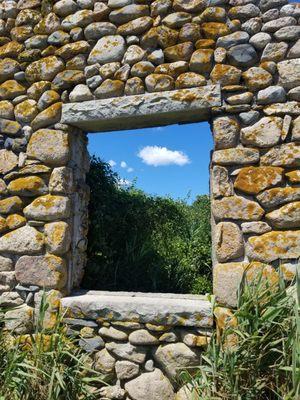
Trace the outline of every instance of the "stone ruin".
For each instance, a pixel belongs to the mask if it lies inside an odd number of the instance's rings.
[[[142,400],[174,400],[176,368],[197,365],[201,351],[209,339],[213,324],[212,312],[207,298],[187,295],[176,296],[97,292],[74,292],[80,285],[86,260],[89,190],[84,180],[89,167],[86,132],[115,130],[207,120],[211,123],[215,147],[211,161],[211,184],[214,274],[214,293],[220,305],[230,308],[236,306],[236,289],[245,270],[250,279],[258,270],[272,282],[277,282],[279,270],[288,281],[293,278],[300,252],[300,5],[282,0],[20,0],[1,0],[0,7],[0,252],[1,305],[5,307],[17,307],[7,313],[7,328],[17,334],[30,333],[43,288],[50,304],[45,324],[50,327],[59,302],[66,311],[66,321],[72,331],[80,331],[82,347],[93,355],[96,368],[118,381],[118,385],[104,390],[103,398]],[[180,391],[176,399],[186,399]]]

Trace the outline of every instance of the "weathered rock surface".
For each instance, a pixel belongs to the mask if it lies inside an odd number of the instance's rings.
[[[61,258],[50,254],[43,256],[24,256],[20,257],[16,264],[16,278],[21,284],[28,285],[36,285],[46,289],[60,289],[64,287],[67,281],[67,270],[65,261]]]
[[[59,255],[65,254],[69,250],[71,242],[71,236],[69,227],[66,222],[60,221],[62,222],[56,222],[45,224],[44,230],[45,236],[45,242],[47,250],[52,254]]]
[[[218,220],[227,219],[239,220],[252,221],[260,220],[264,214],[264,210],[260,206],[259,204],[254,201],[245,198],[240,196],[228,196],[230,197],[225,197],[220,200],[214,200],[212,208],[214,217]]]
[[[20,335],[25,334],[31,333],[33,326],[33,308],[25,304],[15,309],[5,312],[5,326],[7,330],[12,331],[16,334]]]
[[[274,231],[266,233],[260,236],[254,236],[249,238],[246,248],[246,252],[249,258],[253,260],[258,260],[264,262],[271,262],[280,259],[289,259],[298,258],[300,250],[300,231],[299,230],[295,231]]]
[[[294,228],[300,228],[300,201],[296,201],[298,202],[293,202],[283,206],[282,207],[267,214],[266,213],[266,218],[269,223],[274,227],[283,229]]]
[[[233,259],[241,257],[244,253],[244,249],[243,238],[240,228],[235,224],[231,222],[220,222],[216,227],[215,235],[216,255],[219,262],[226,262]]]
[[[138,364],[141,364],[145,362],[147,351],[147,349],[141,346],[134,346],[129,343],[119,343],[111,342],[106,344],[106,349],[115,356]]]
[[[300,159],[300,143],[287,143],[277,146],[276,146],[269,150],[266,154],[261,157],[261,165],[268,165],[286,167],[295,167],[299,165]]]
[[[265,208],[272,208],[286,203],[300,200],[300,187],[279,187],[270,189],[258,194],[257,198],[260,204]]]
[[[18,161],[18,157],[11,151],[5,150],[6,149],[1,149],[0,152],[0,172],[1,174],[5,174],[9,172],[14,169],[17,165]]]
[[[139,365],[129,361],[122,360],[116,362],[115,367],[116,374],[118,379],[123,380],[133,379],[134,378],[139,375],[140,368]]]
[[[279,75],[279,83],[286,88],[289,89],[300,85],[300,59],[291,59],[293,60],[288,60],[279,62],[277,66]]]
[[[125,41],[123,37],[119,35],[108,35],[98,40],[96,45],[91,52],[88,59],[88,63],[91,64],[99,63],[102,64],[113,62],[121,61],[124,55],[126,50],[126,46]]]
[[[36,254],[40,253],[43,249],[44,245],[44,235],[38,231],[34,228],[29,226],[25,226],[8,233],[4,235],[0,238],[0,251],[7,252],[14,254]]]
[[[220,117],[214,118],[213,125],[213,131],[215,146],[216,150],[230,148],[234,147],[236,145],[240,130],[240,126],[236,118],[224,116]]]
[[[264,117],[253,125],[249,127],[243,128],[241,131],[241,140],[244,145],[250,145],[260,147],[271,147],[275,145],[279,142],[281,136],[282,124],[282,119],[278,117]]]
[[[233,194],[233,186],[229,179],[228,172],[226,168],[221,166],[214,166],[211,172],[211,188],[213,197],[216,198],[224,196],[232,196]]]
[[[233,148],[221,150],[214,151],[212,158],[213,163],[223,165],[235,165],[256,164],[259,160],[259,151],[256,149],[240,147],[236,147],[238,148]]]
[[[125,384],[125,388],[128,393],[133,400],[174,400],[174,392],[171,384],[167,378],[163,374],[159,369],[156,369],[152,372],[144,373],[137,378]]]
[[[260,221],[256,221],[258,222],[245,222],[241,224],[242,231],[243,233],[247,233],[262,234],[271,231],[272,229],[266,222]]]

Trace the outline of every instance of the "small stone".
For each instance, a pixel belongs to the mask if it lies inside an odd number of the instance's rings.
[[[195,397],[197,396],[196,389],[195,389],[190,385],[185,385],[176,393],[175,400],[191,400],[195,395]]]
[[[296,228],[300,228],[300,201],[291,203],[285,205],[278,209],[266,214],[266,219],[273,227],[281,229]]]
[[[176,78],[175,87],[177,89],[182,89],[195,87],[204,86],[206,85],[206,79],[202,75],[192,72],[187,72],[179,75],[177,79]]]
[[[262,32],[259,32],[250,38],[249,43],[253,45],[257,50],[262,50],[270,43],[272,39],[270,34]]]
[[[7,252],[14,254],[34,254],[39,253],[42,251],[44,244],[44,235],[36,230],[34,227],[25,226],[8,233],[4,235],[0,238],[0,251]]]
[[[238,136],[239,136],[240,126],[238,122],[235,118],[231,117],[224,116],[220,116],[213,120],[213,132],[215,147],[217,150],[222,149],[230,148],[235,146],[237,142]]]
[[[258,260],[262,262],[272,262],[279,259],[294,259],[298,258],[300,250],[300,231],[290,231],[274,231],[263,234],[264,235],[250,237],[247,243],[246,249],[248,257],[251,259]]]
[[[143,82],[141,78],[137,77],[133,77],[133,78],[128,79],[125,85],[124,94],[129,96],[131,95],[135,95],[144,94],[145,92],[145,90]]]
[[[286,167],[295,167],[299,166],[300,158],[300,144],[296,143],[289,143],[276,146],[271,149],[265,154],[261,158],[261,165],[268,165]]]
[[[113,11],[109,14],[109,18],[112,23],[115,23],[119,25],[124,24],[132,20],[136,19],[140,17],[147,16],[149,15],[149,7],[146,5],[140,5],[130,4],[128,5],[123,7],[119,9]]]
[[[80,10],[66,17],[62,22],[62,28],[68,31],[78,27],[84,28],[88,25],[93,22],[94,16],[94,14],[92,10]]]
[[[98,40],[104,36],[115,35],[117,30],[117,27],[113,24],[109,22],[93,22],[86,27],[84,31],[84,34],[87,40]]]
[[[244,252],[244,247],[242,234],[238,226],[231,222],[220,222],[216,227],[215,237],[216,249],[216,255],[219,262],[226,262],[233,259],[238,258],[243,256]]]
[[[223,165],[236,165],[243,164],[241,165],[248,164],[257,163],[259,160],[259,152],[257,149],[238,147],[237,148],[227,149],[214,151],[212,158],[213,163]]]
[[[264,50],[261,58],[261,62],[267,61],[271,61],[278,62],[284,60],[286,54],[288,49],[288,44],[284,42],[275,42],[267,44],[267,45]]]
[[[71,236],[69,227],[66,222],[55,222],[51,223],[45,224],[44,229],[46,249],[47,249],[49,253],[56,255],[60,255],[64,254],[69,250],[71,242]]]
[[[298,58],[300,55],[300,38],[290,49],[287,55],[287,58]]]
[[[64,219],[69,217],[70,213],[70,201],[68,197],[51,195],[45,195],[37,198],[31,203],[23,210],[25,216],[29,219],[33,219],[45,221],[51,221],[59,219]]]
[[[179,42],[183,43],[186,42],[195,42],[199,39],[201,38],[201,34],[200,27],[197,23],[188,23],[184,25],[183,26],[180,30],[179,37]]]
[[[256,6],[253,4],[247,4],[245,5],[237,6],[230,8],[229,12],[229,16],[233,19],[247,20],[247,19],[261,15],[260,14],[260,9]]]
[[[88,59],[88,63],[91,64],[99,63],[102,64],[113,62],[121,61],[124,55],[126,50],[126,46],[125,41],[122,36],[116,35],[110,35],[99,39],[96,45],[91,52]]]
[[[18,164],[18,158],[12,151],[8,151],[8,150],[3,149],[1,150],[0,151],[0,172],[1,174],[5,174],[9,172],[15,168]]]
[[[101,399],[106,399],[104,400],[110,399],[114,399],[119,400],[124,399],[125,395],[126,395],[126,391],[119,386],[119,384],[118,384],[114,386],[105,386],[101,388],[99,392],[101,397]]]
[[[22,305],[15,309],[5,312],[5,327],[8,331],[12,331],[16,334],[19,335],[31,333],[33,329],[33,308],[26,305]]]
[[[154,352],[154,359],[156,363],[160,366],[169,378],[175,379],[179,370],[188,367],[199,365],[199,354],[195,351],[191,349],[183,343],[171,343],[173,344],[162,345],[157,348]]]
[[[155,68],[153,64],[151,62],[147,61],[142,61],[137,63],[132,67],[131,71],[131,75],[135,77],[144,78],[153,72],[154,72]]]
[[[233,196],[225,197],[220,200],[214,200],[213,203],[212,209],[214,217],[218,220],[229,219],[235,220],[254,221],[260,220],[264,216],[264,211],[257,202],[250,200],[240,196]]]
[[[161,16],[165,16],[171,8],[172,4],[171,0],[156,0],[151,3],[151,16],[154,17]]]
[[[165,58],[168,62],[185,61],[189,61],[193,53],[193,46],[192,42],[187,42],[183,43],[178,44],[164,49],[164,54]]]
[[[264,117],[253,125],[242,129],[241,132],[241,140],[244,145],[251,145],[264,148],[265,147],[271,147],[275,145],[280,141],[283,121],[280,117]]]
[[[58,73],[53,81],[54,88],[57,90],[61,90],[68,89],[78,84],[83,83],[85,82],[85,78],[83,72],[80,70],[72,70],[71,69]]]
[[[159,65],[164,63],[164,54],[162,50],[163,49],[158,49],[156,50],[155,50],[151,53],[148,56],[148,61],[156,65]]]
[[[145,56],[146,52],[143,49],[136,45],[132,45],[130,46],[129,46],[125,54],[123,59],[123,63],[126,64],[132,65],[140,61],[142,61]]]
[[[46,81],[52,81],[56,75],[64,69],[64,64],[62,60],[55,56],[49,56],[37,61],[31,63],[25,70],[26,78],[29,82],[36,82],[45,80]]]
[[[97,99],[103,99],[117,97],[122,96],[124,92],[124,86],[125,88],[124,82],[123,82],[119,80],[115,80],[107,79],[96,89],[94,93]]]
[[[14,80],[8,80],[6,81],[0,85],[0,100],[9,100],[14,99],[17,97],[26,93],[26,91],[25,87],[16,81]]]
[[[294,201],[300,201],[300,187],[285,187],[281,188],[279,187],[277,188],[273,188],[260,193],[257,197],[258,200],[263,207],[267,209],[270,208],[277,207],[280,205]]]
[[[251,125],[255,123],[259,119],[259,115],[260,115],[258,111],[251,111],[247,112],[244,112],[239,114],[239,117],[241,121],[244,125]]]
[[[139,365],[136,364],[132,362],[123,360],[125,361],[117,361],[115,365],[115,369],[117,377],[117,379],[123,380],[127,380],[132,379],[139,375],[139,371],[140,369]]]
[[[245,222],[241,224],[242,232],[248,234],[261,234],[266,233],[271,231],[272,229],[268,223],[262,221],[258,221],[256,222]]]
[[[297,273],[297,264],[290,263],[280,264],[280,272],[282,273],[283,277],[284,280],[290,282],[295,280]]]
[[[154,361],[150,359],[151,360],[147,360],[144,366],[145,370],[145,371],[150,372],[154,371],[155,367],[154,366]]]
[[[192,55],[190,62],[190,70],[194,72],[202,74],[209,73],[211,72],[213,65],[213,59],[214,51],[211,49],[200,49],[195,51]]]
[[[121,330],[117,329],[113,327],[101,327],[99,331],[100,336],[113,340],[122,341],[126,341],[128,337],[128,335],[124,332]]]
[[[81,348],[88,353],[94,353],[94,352],[103,348],[105,344],[102,338],[98,336],[91,338],[81,338],[78,343]]]
[[[222,48],[229,49],[233,46],[248,43],[249,39],[249,34],[245,32],[241,31],[237,31],[228,35],[218,38],[217,42],[217,46]]]
[[[134,345],[154,345],[159,343],[158,339],[153,335],[145,329],[141,329],[133,332],[129,335],[129,342]]]
[[[273,33],[279,30],[284,27],[289,26],[287,27],[292,27],[293,25],[297,25],[297,22],[295,18],[291,17],[282,17],[265,23],[262,28],[263,33],[264,32],[268,32]]]
[[[162,20],[163,24],[167,25],[168,27],[176,29],[176,28],[180,28],[185,24],[191,21],[191,16],[189,13],[183,12],[176,12],[170,14]]]
[[[252,102],[253,98],[253,94],[250,92],[245,92],[240,94],[234,95],[232,95],[226,98],[226,102],[231,105],[237,105],[248,104]]]
[[[130,66],[129,64],[125,64],[115,73],[114,78],[116,80],[117,80],[121,81],[126,82],[129,77],[130,73]]]
[[[43,179],[37,176],[27,176],[29,177],[25,177],[19,178],[10,182],[8,186],[8,190],[11,194],[28,197],[32,197],[40,195],[47,193],[48,189]]]
[[[236,85],[240,83],[240,79],[242,74],[240,70],[237,68],[233,66],[222,64],[217,64],[213,69],[210,75],[211,79],[212,79],[213,83],[219,83],[221,86]]]
[[[275,32],[274,36],[279,42],[279,40],[286,41],[294,41],[298,39],[299,39],[300,33],[300,27],[298,26],[286,26],[288,27],[284,27]]]
[[[39,160],[51,166],[61,166],[67,163],[69,156],[69,151],[68,134],[62,131],[49,129],[40,129],[32,134],[27,149],[27,153],[28,157],[34,158]]]
[[[94,363],[93,368],[97,371],[105,375],[109,374],[113,374],[116,362],[115,358],[110,355],[108,351],[104,348],[95,354]]]
[[[255,91],[266,88],[266,87],[271,85],[273,79],[271,74],[263,69],[264,68],[257,67],[253,67],[242,73],[242,76],[247,86],[251,91]]]
[[[0,295],[0,303],[1,307],[8,308],[15,308],[23,304],[24,302],[20,296],[17,292],[5,292]]]
[[[258,60],[258,57],[254,47],[249,44],[239,44],[241,45],[234,46],[229,49],[227,53],[228,60],[230,64],[239,67],[250,67],[256,64]]]
[[[139,346],[134,346],[129,343],[119,343],[111,342],[106,344],[106,349],[111,353],[117,357],[120,358],[140,364],[142,364],[145,362],[146,356],[147,351],[145,347]]]
[[[286,94],[284,88],[280,86],[269,86],[269,87],[258,92],[257,96],[257,100],[258,104],[268,104],[285,102],[286,100]]]
[[[17,196],[12,196],[14,197],[10,197],[0,200],[0,213],[3,214],[9,214],[20,211],[22,209],[23,205],[23,203],[21,199]]]
[[[219,166],[214,166],[212,170],[211,178],[212,192],[214,198],[233,195],[233,187],[231,182],[229,181],[228,172],[226,168]]]
[[[216,40],[220,37],[227,35],[230,33],[229,27],[224,23],[218,22],[204,22],[206,23],[202,23],[201,27],[204,34],[205,38],[210,39]]]
[[[122,25],[117,29],[117,33],[122,36],[133,35],[140,35],[149,30],[153,24],[153,19],[150,17],[145,16],[145,17],[138,18],[134,20]]]
[[[300,59],[291,59],[293,60],[289,60],[283,61],[278,63],[279,83],[283,86],[288,89],[290,89],[300,85]]]
[[[61,17],[65,17],[71,14],[73,14],[78,10],[78,6],[76,4],[73,0],[60,0],[54,4],[53,11],[58,15]]]
[[[35,118],[38,113],[37,104],[35,100],[29,99],[22,102],[17,105],[16,106],[14,110],[15,117],[18,122],[25,124],[29,123]]]
[[[133,400],[174,400],[174,393],[173,388],[170,382],[163,374],[159,369],[156,369],[152,372],[144,373],[138,377],[125,384],[125,388],[128,393]]]
[[[25,225],[26,225],[26,219],[22,216],[18,214],[10,214],[6,219],[6,224],[9,230],[13,230],[21,227]]]
[[[167,75],[159,74],[151,74],[146,77],[146,78],[145,82],[147,89],[150,93],[153,92],[159,92],[172,90],[174,87],[174,82],[173,78]]]
[[[1,83],[14,77],[14,74],[19,71],[19,64],[18,62],[14,60],[9,58],[4,58],[6,59],[0,60],[0,81]]]
[[[60,100],[60,96],[56,91],[52,90],[46,90],[41,96],[38,101],[37,105],[39,110],[41,111],[46,109],[53,104],[59,102]]]
[[[1,272],[6,271],[13,271],[14,269],[14,265],[13,261],[9,258],[1,256],[0,257],[0,270]]]
[[[202,11],[205,9],[206,5],[205,1],[201,0],[174,0],[173,6],[175,11],[182,11],[195,13],[194,12]]]
[[[251,166],[251,167],[242,168],[240,171],[234,184],[235,189],[237,189],[249,194],[257,194],[263,190],[267,189],[271,186],[275,186],[283,182],[283,168],[275,167],[255,167]]]
[[[21,126],[18,122],[9,120],[3,119],[0,118],[0,132],[9,136],[15,137],[20,135]]]
[[[82,84],[80,84],[76,86],[75,87],[71,92],[69,96],[69,98],[71,102],[75,102],[88,101],[93,99],[93,96],[90,90],[87,85]]]

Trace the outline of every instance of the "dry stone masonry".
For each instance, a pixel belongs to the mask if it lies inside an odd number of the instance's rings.
[[[70,317],[70,329],[79,330],[83,345],[102,369],[113,375],[116,385],[104,390],[102,398],[141,400],[167,400],[175,398],[174,368],[194,363],[212,322],[208,317],[203,327],[193,323],[185,325],[171,307],[172,323],[159,321],[156,313],[150,321],[140,320],[141,305],[136,306],[134,318],[123,310],[100,318],[90,314],[84,298],[68,297],[73,289],[80,286],[86,260],[88,220],[87,209],[89,193],[85,178],[89,165],[85,132],[208,120],[211,124],[215,147],[211,161],[211,186],[213,227],[214,291],[219,304],[235,307],[236,289],[245,270],[250,280],[260,270],[270,282],[276,282],[280,269],[287,280],[293,279],[300,251],[300,4],[280,0],[0,0],[0,304],[5,307],[19,307],[8,312],[7,328],[18,334],[30,332],[40,302],[42,289],[46,290],[50,305],[45,324],[50,327],[61,298],[66,310],[76,303],[81,312]],[[175,400],[187,400],[185,391],[179,390]],[[209,304],[202,302],[203,312]]]

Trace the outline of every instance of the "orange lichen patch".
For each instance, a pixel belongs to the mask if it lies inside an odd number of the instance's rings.
[[[230,31],[227,25],[223,23],[217,22],[206,22],[201,25],[201,28],[206,39],[213,39],[215,40],[220,37],[226,35],[230,33]]]
[[[290,259],[299,258],[300,250],[300,231],[299,230],[295,231],[274,231],[263,234],[264,235],[250,237],[247,244],[247,253],[249,258],[265,262],[270,262],[274,261],[278,259]]]
[[[89,51],[90,47],[89,43],[83,40],[73,43],[69,43],[61,47],[60,49],[56,50],[55,55],[59,56],[65,59],[68,59],[73,57],[79,54],[83,54]]]
[[[215,48],[215,41],[212,39],[199,39],[195,44],[196,49],[200,49]]]
[[[173,62],[178,61],[189,61],[192,55],[194,49],[193,44],[192,42],[187,42],[183,43],[180,43],[174,46],[168,47],[164,50],[164,54],[167,61]]]
[[[40,194],[42,194],[46,192],[47,188],[44,181],[40,177],[36,176],[29,176],[27,177],[19,178],[10,182],[8,186],[8,191],[13,194],[24,196],[34,196]]]
[[[219,306],[214,308],[214,315],[216,319],[217,326],[222,332],[225,328],[230,327],[232,328],[237,327],[237,319],[229,308]]]
[[[284,169],[279,167],[256,167],[252,166],[250,167],[242,168],[240,171],[234,184],[235,188],[249,194],[256,194],[265,189],[271,186],[277,185],[282,182]]]
[[[20,95],[22,95],[26,93],[26,89],[25,87],[14,80],[8,80],[0,85],[0,99],[7,100],[12,99]]]
[[[177,79],[175,83],[176,90],[177,89],[191,88],[194,87],[205,86],[206,84],[206,80],[204,76],[191,72],[185,72],[187,73],[182,73]]]
[[[294,183],[300,183],[300,170],[294,170],[296,171],[292,171],[285,174],[289,181],[289,182]]]
[[[13,58],[13,59],[17,58],[18,54],[22,51],[24,46],[21,44],[15,41],[11,41],[6,44],[0,47],[0,58],[4,58],[6,57]]]
[[[1,233],[5,232],[8,228],[6,221],[6,219],[0,216],[0,233]]]
[[[170,96],[171,99],[175,101],[186,102],[190,103],[200,98],[198,93],[194,92],[190,92],[189,90],[181,89],[182,90],[177,90],[175,93]]]
[[[17,196],[13,196],[2,200],[0,200],[0,214],[8,214],[21,210],[23,206],[23,203],[21,199]]]
[[[25,225],[26,223],[26,219],[22,216],[18,214],[11,214],[13,215],[9,215],[6,219],[6,223],[8,227],[9,230],[11,230],[19,228]]]
[[[211,70],[213,66],[213,60],[214,50],[210,49],[197,49],[193,54],[190,61],[190,70],[194,72],[197,72],[201,74],[210,73]]]
[[[217,64],[213,69],[210,75],[211,78],[214,83],[219,83],[223,86],[232,85],[236,85],[240,83],[241,73],[241,71],[237,68],[233,66],[222,64]]]
[[[39,207],[44,209],[47,210],[51,209],[53,207],[57,206],[57,202],[58,204],[62,198],[62,196],[46,195],[44,196],[42,196],[34,200],[30,205],[34,207]]]

